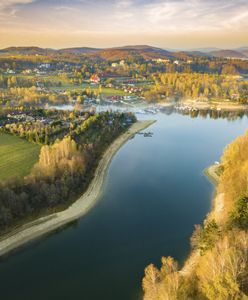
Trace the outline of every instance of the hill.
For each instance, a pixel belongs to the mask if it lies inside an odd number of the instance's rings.
[[[10,47],[0,50],[1,53],[3,53],[17,55],[50,55],[56,53],[56,50],[52,49],[42,48],[36,47],[32,47],[32,46],[30,47]]]
[[[91,53],[91,56],[113,61],[115,60],[135,58],[152,59],[188,59],[192,57],[197,55],[198,57],[198,54],[193,54],[181,51],[182,52],[172,52],[161,48],[145,45],[136,45],[134,46],[128,46],[102,49],[102,50]]]
[[[241,47],[237,49],[236,50],[248,57],[248,47]]]
[[[181,51],[182,52],[174,52],[163,49],[156,47],[145,45],[134,45],[128,46],[101,49],[96,48],[84,47],[66,48],[57,50],[53,49],[45,49],[37,47],[11,47],[0,50],[0,53],[11,55],[41,55],[48,56],[46,55],[56,56],[67,55],[69,54],[77,56],[87,56],[93,58],[108,60],[112,61],[124,59],[140,58],[147,59],[170,59],[174,58],[179,59],[188,59],[193,56],[201,56],[201,53],[195,53],[193,54]]]
[[[93,52],[99,51],[102,50],[98,48],[82,47],[75,47],[73,48],[69,48],[59,49],[58,52],[61,53],[66,53],[77,54],[81,54]]]
[[[54,49],[34,47],[11,47],[0,50],[0,53],[7,55],[22,55],[29,56],[33,55],[48,56],[60,58],[66,56],[71,55],[71,57],[78,58],[78,56],[84,57],[86,56],[93,59],[100,59],[113,61],[120,60],[124,59],[124,60],[136,58],[149,59],[178,59],[187,60],[193,57],[205,57],[207,56],[229,58],[238,58],[243,59],[248,58],[248,48],[244,47],[233,50],[224,50],[215,48],[211,48],[193,49],[189,51],[179,51],[167,50],[160,48],[147,45],[130,45],[128,46],[117,47],[109,48],[103,48],[103,49],[87,47],[76,47],[60,49]]]
[[[234,50],[216,50],[218,51],[214,51],[210,52],[211,55],[215,57],[232,58],[248,58],[246,55],[241,52]]]

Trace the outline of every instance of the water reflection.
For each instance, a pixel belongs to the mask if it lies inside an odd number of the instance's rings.
[[[212,119],[226,119],[230,121],[234,120],[241,119],[248,116],[248,111],[244,110],[232,110],[234,111],[227,110],[207,109],[184,109],[180,110],[173,107],[169,107],[171,108],[165,108],[161,110],[161,112],[167,115],[169,115],[175,113],[175,112],[182,115],[189,116],[192,118],[196,118],[200,117],[204,119],[208,118],[209,117]]]

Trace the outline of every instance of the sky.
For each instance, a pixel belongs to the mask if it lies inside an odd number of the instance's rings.
[[[208,47],[231,48],[243,46],[248,46],[248,0],[124,0],[0,0],[0,48],[11,46],[36,46],[53,48],[76,47],[109,47],[142,44],[174,49],[187,49]]]

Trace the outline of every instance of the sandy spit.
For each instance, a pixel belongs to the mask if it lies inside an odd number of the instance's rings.
[[[24,225],[6,236],[1,237],[0,244],[0,256],[1,256],[21,246],[30,241],[41,237],[57,229],[62,226],[79,218],[86,214],[97,202],[101,194],[107,169],[113,157],[120,147],[132,137],[136,133],[146,128],[156,121],[147,120],[145,121],[138,121],[131,126],[128,131],[124,133],[113,142],[106,151],[100,161],[95,173],[95,175],[91,183],[85,193],[67,209],[61,212],[52,214],[48,216],[40,218],[30,223]]]
[[[219,163],[218,165],[215,164],[211,166],[204,170],[204,172],[205,174],[214,185],[217,186],[220,180],[220,178],[218,174],[218,170],[220,167]]]

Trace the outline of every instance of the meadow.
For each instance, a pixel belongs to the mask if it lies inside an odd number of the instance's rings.
[[[84,89],[90,89],[93,91],[99,91],[99,84],[91,84],[87,82],[80,84],[73,83],[69,80],[65,78],[61,77],[57,75],[40,75],[42,76],[28,75],[19,74],[15,76],[18,77],[16,78],[31,80],[35,78],[37,80],[44,80],[52,82],[52,83],[56,85],[49,87],[49,90],[54,91],[67,90],[65,91],[79,92],[79,93]],[[106,87],[101,87],[101,95],[106,97],[111,96],[123,96],[130,95],[129,93],[122,90]],[[59,82],[61,82],[61,86],[55,84]]]
[[[3,133],[0,133],[0,180],[7,180],[13,177],[17,177],[21,178],[28,174],[35,163],[39,158],[40,146],[35,144],[29,143],[29,142],[18,137]]]

